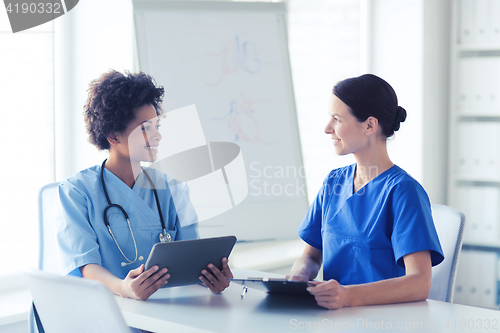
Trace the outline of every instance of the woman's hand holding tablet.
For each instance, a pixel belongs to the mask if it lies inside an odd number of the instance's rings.
[[[203,269],[199,278],[203,283],[207,287],[214,293],[219,293],[229,286],[230,281],[227,279],[232,279],[233,275],[229,267],[228,263],[228,259],[224,257],[222,260],[222,271],[217,268],[216,266],[211,263],[207,267],[212,271],[213,275],[209,273],[206,269]]]
[[[130,271],[129,272],[123,281],[123,294],[122,296],[135,299],[145,300],[151,296],[156,291],[167,283],[170,276],[167,272],[167,268],[162,268],[160,271],[158,266],[154,266],[145,272],[144,265],[141,266]]]
[[[218,293],[228,287],[229,283],[228,279],[234,277],[228,265],[228,258],[236,241],[236,236],[227,236],[221,237],[160,243],[154,245],[145,266],[146,270],[150,269],[157,265],[160,269],[167,268],[170,276],[167,283],[162,286],[167,287],[179,286],[202,283],[214,293]]]

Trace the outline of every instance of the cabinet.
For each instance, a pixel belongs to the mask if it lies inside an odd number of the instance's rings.
[[[464,234],[464,245],[457,275],[455,302],[486,307],[496,307],[500,299],[497,294],[498,274],[498,255],[500,251],[500,0],[453,0],[451,37],[450,118],[449,145],[450,143],[448,194],[449,204],[466,214],[466,226]]]

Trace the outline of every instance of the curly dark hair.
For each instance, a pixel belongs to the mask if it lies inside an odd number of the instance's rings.
[[[110,135],[122,133],[135,118],[135,110],[145,105],[153,105],[158,116],[164,113],[161,107],[164,92],[164,88],[156,85],[155,80],[150,76],[142,72],[132,74],[128,72],[124,74],[114,70],[111,70],[89,84],[88,95],[84,108],[84,117],[90,142],[100,150],[105,150],[111,148],[107,139]]]

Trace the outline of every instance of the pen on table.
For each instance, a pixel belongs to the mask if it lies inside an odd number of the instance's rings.
[[[242,294],[241,295],[241,299],[243,299],[248,289],[246,286],[243,286]]]

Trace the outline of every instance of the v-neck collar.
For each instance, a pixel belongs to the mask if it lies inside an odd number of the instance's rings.
[[[366,190],[367,187],[371,184],[376,182],[387,174],[389,174],[393,169],[397,168],[396,164],[392,164],[394,165],[383,172],[372,179],[361,187],[358,191],[354,192],[354,180],[355,174],[357,167],[357,163],[354,163],[351,168],[351,173],[350,171],[349,179],[350,197],[354,196],[357,193],[362,190]]]
[[[108,169],[104,167],[105,171],[104,170],[105,176],[106,177],[108,177],[113,178],[112,183],[121,188],[119,190],[128,192],[130,190],[139,196],[144,187],[138,184],[140,179],[142,181],[141,177],[144,177],[142,168],[140,172],[140,173],[136,179],[132,188],[131,188],[126,184],[117,176],[111,171]]]
[[[137,211],[137,213],[143,215],[147,219],[158,219],[158,213],[155,212],[153,208],[146,204],[146,203],[142,197],[141,193],[143,189],[136,180],[132,189],[119,178],[109,170],[105,167],[104,174],[104,179],[108,178],[106,184],[109,192],[116,192],[121,193],[120,198],[113,198],[110,193],[110,199],[112,203],[122,202],[122,206],[125,208],[126,205],[130,205],[134,207],[133,209]],[[114,187],[115,191],[110,188]]]

